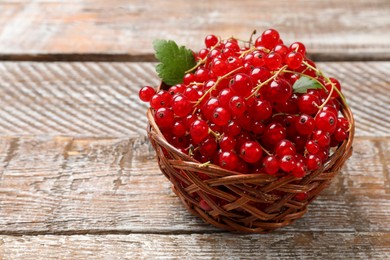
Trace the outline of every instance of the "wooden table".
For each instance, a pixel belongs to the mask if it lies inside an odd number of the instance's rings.
[[[18,0],[0,2],[0,259],[7,259],[136,259],[173,258],[216,259],[261,258],[268,259],[290,258],[350,259],[390,259],[390,4],[389,0],[359,1],[257,1],[253,0],[205,1],[98,1],[26,1]],[[151,43],[154,38],[168,38],[195,49],[199,48],[205,35],[213,33],[226,37],[232,35],[246,39],[253,29],[263,30],[270,27],[278,29],[286,41],[299,40],[306,43],[308,51],[326,73],[340,79],[356,119],[356,138],[353,155],[334,182],[310,207],[305,217],[290,226],[266,235],[252,235],[227,233],[204,223],[187,212],[170,189],[170,184],[158,169],[154,152],[146,136],[146,106],[138,100],[137,93],[141,85],[158,85]]]

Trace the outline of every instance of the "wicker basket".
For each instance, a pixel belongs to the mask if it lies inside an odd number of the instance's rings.
[[[205,222],[226,230],[251,233],[265,233],[289,225],[306,213],[308,204],[316,198],[322,190],[328,186],[330,182],[338,173],[346,160],[352,153],[352,144],[354,133],[354,118],[349,108],[342,107],[342,113],[352,126],[348,137],[334,152],[327,160],[323,167],[301,179],[290,176],[280,178],[265,174],[241,174],[237,172],[226,170],[212,164],[206,167],[191,157],[179,151],[166,141],[155,122],[152,111],[148,109],[147,116],[149,121],[148,132],[149,139],[156,151],[160,169],[173,185],[172,189],[191,213],[202,218]],[[212,208],[208,211],[203,210],[199,201],[193,197],[194,192]],[[298,201],[294,199],[295,194],[307,191],[309,195],[305,201]],[[226,202],[222,205],[216,204],[212,198],[218,198]],[[198,173],[208,175],[211,179],[201,180]],[[163,84],[160,88],[164,88]]]

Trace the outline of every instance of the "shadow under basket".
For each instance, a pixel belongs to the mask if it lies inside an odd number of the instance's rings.
[[[302,178],[297,178],[290,175],[283,177],[265,174],[244,174],[227,170],[212,164],[207,165],[200,163],[193,158],[181,152],[167,142],[155,122],[151,108],[147,113],[149,123],[148,130],[148,136],[156,152],[159,166],[164,175],[171,181],[173,190],[191,213],[202,218],[205,222],[226,230],[249,233],[265,233],[291,224],[296,220],[302,217],[307,211],[307,207],[331,181],[339,172],[344,163],[352,153],[352,144],[354,133],[354,121],[353,116],[349,108],[342,106],[342,114],[351,123],[351,127],[348,138],[336,148],[321,168]],[[303,201],[295,199],[296,194],[306,192],[308,196]],[[200,204],[201,199],[209,205],[210,209],[206,211]],[[202,181],[199,173],[206,175],[210,178]]]

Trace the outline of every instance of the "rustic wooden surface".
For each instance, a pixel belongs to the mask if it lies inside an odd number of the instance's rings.
[[[58,0],[54,1],[42,0],[31,1],[17,0],[0,3],[0,53],[3,59],[39,59],[48,60],[63,59],[67,60],[82,59],[98,59],[109,60],[113,58],[124,60],[140,61],[153,59],[151,42],[157,38],[169,38],[198,50],[202,43],[199,39],[203,39],[205,35],[212,32],[224,37],[234,36],[245,39],[249,39],[249,35],[255,28],[260,31],[270,27],[278,29],[287,41],[299,40],[305,43],[314,57],[329,60],[359,60],[363,59],[386,60],[390,59],[390,22],[388,18],[390,11],[390,4],[388,0],[311,1],[307,0],[285,1],[228,0],[223,2],[205,0],[191,1],[183,0],[150,2],[137,0],[128,1],[122,0],[107,1],[85,0]]]
[[[154,1],[152,5],[141,1],[79,1],[49,0],[27,1],[18,0],[0,2],[0,259],[212,259],[264,258],[269,259],[390,259],[390,31],[390,4],[387,0],[364,1],[236,1],[174,1]],[[245,39],[253,28],[262,30],[268,27],[277,27],[287,41],[302,40],[323,70],[341,81],[356,119],[356,138],[353,155],[329,188],[311,205],[307,214],[294,224],[267,235],[231,234],[208,225],[188,213],[170,189],[170,185],[158,169],[154,152],[146,136],[146,105],[138,101],[137,92],[145,84],[157,85],[151,43],[154,38],[172,38],[197,50],[203,37],[211,31],[223,36],[235,35]]]

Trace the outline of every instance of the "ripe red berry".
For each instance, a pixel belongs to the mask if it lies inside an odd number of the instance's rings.
[[[219,157],[219,165],[223,168],[227,169],[228,170],[234,170],[237,168],[239,160],[238,156],[233,152],[231,151],[221,151],[219,154],[218,159]]]
[[[292,86],[285,80],[281,78],[275,80],[273,80],[265,89],[267,97],[271,102],[284,102],[288,100],[291,97],[292,93]]]
[[[291,155],[284,155],[284,156],[280,158],[279,163],[280,169],[287,173],[291,172],[295,169],[296,165],[295,157]]]
[[[275,70],[279,68],[282,64],[282,58],[279,53],[271,52],[265,58],[265,65],[271,70]]]
[[[317,113],[318,111],[318,107],[320,104],[320,99],[316,96],[312,94],[303,94],[298,100],[298,105],[301,112],[309,115],[313,115]]]
[[[264,169],[266,173],[272,175],[277,173],[279,169],[279,160],[275,157],[277,156],[268,156],[263,159],[263,163]]]
[[[290,69],[294,69],[292,70],[299,68],[301,66],[303,59],[303,55],[299,52],[291,51],[293,52],[288,53],[285,59],[286,61],[286,63]]]
[[[285,155],[294,155],[296,154],[296,150],[294,144],[290,141],[286,139],[280,141],[279,142],[275,147],[275,152],[278,157],[282,157]]]
[[[246,103],[244,98],[239,96],[233,96],[230,101],[229,103],[229,107],[232,114],[238,116],[242,115],[246,110]]]
[[[322,162],[319,156],[311,154],[307,156],[307,168],[312,171],[316,170],[322,166]]]
[[[300,42],[295,42],[291,44],[289,48],[291,52],[292,51],[298,52],[301,53],[304,57],[306,54],[306,48],[304,44]]]
[[[163,91],[159,91],[157,94],[153,95],[150,101],[150,104],[152,108],[157,110],[158,109],[162,107],[169,107],[171,103],[172,96],[166,91],[162,90]]]
[[[215,108],[213,113],[212,122],[216,124],[217,125],[221,126],[226,125],[229,121],[231,116],[229,111],[226,109],[222,107],[218,107],[216,108]]]
[[[328,111],[321,111],[315,118],[315,122],[317,129],[322,130],[331,134],[336,130],[337,121],[337,117],[332,112]]]
[[[144,86],[146,87],[141,88],[139,92],[139,97],[142,101],[146,102],[150,102],[151,99],[153,95],[157,94],[156,93],[155,89],[149,86]]]
[[[209,127],[207,123],[203,120],[196,119],[192,124],[190,128],[190,134],[193,140],[197,143],[199,143],[205,139],[208,135],[209,131]]]
[[[263,134],[262,140],[265,145],[272,147],[278,143],[280,141],[286,138],[286,130],[281,124],[277,123],[269,123],[271,124],[267,125],[265,130]]]
[[[295,126],[298,132],[302,135],[308,135],[312,133],[314,131],[315,127],[315,123],[314,119],[310,116],[305,114],[303,114],[299,116],[296,121]]]
[[[253,87],[253,83],[251,79],[247,74],[239,73],[240,74],[236,74],[231,80],[229,84],[230,88],[234,91],[234,93],[240,96],[246,97],[247,96],[251,93]]]
[[[156,111],[154,118],[157,125],[162,128],[171,128],[173,125],[174,120],[174,116],[173,112],[170,108],[162,107]]]
[[[273,29],[269,29],[263,32],[259,41],[259,43],[255,43],[256,46],[260,45],[270,50],[272,49],[278,44],[280,37],[279,33],[275,30]]]
[[[312,137],[312,139],[316,141],[318,145],[322,148],[328,147],[330,144],[331,139],[329,133],[321,130],[316,130],[318,131],[315,131]]]
[[[240,155],[243,160],[249,163],[254,163],[260,160],[260,159],[262,155],[262,149],[258,142],[252,141],[247,141],[241,146],[240,151]]]
[[[231,136],[225,135],[227,136],[223,136],[219,143],[219,145],[222,151],[231,151],[235,148],[236,144],[236,140]]]
[[[179,95],[175,95],[172,100],[172,108],[175,114],[176,115],[180,117],[184,117],[191,113],[193,109],[193,107],[190,102],[188,98],[185,96],[178,94]]]
[[[211,35],[206,36],[205,41],[205,46],[208,48],[210,48],[214,46],[218,43],[218,39],[215,35],[211,34]]]
[[[268,120],[272,115],[272,106],[270,102],[266,100],[256,100],[252,106],[250,107],[249,112],[250,117],[255,120]]]

